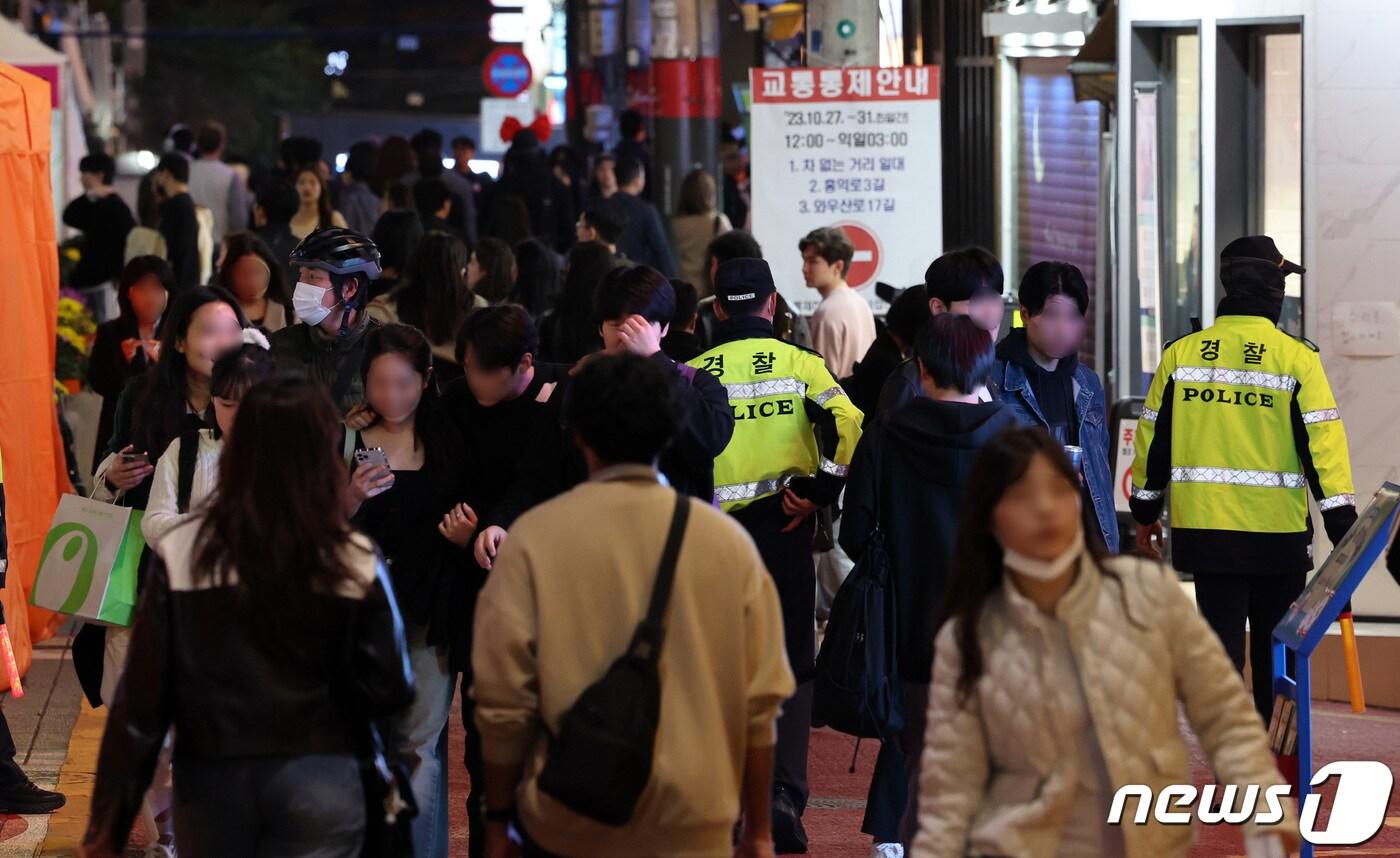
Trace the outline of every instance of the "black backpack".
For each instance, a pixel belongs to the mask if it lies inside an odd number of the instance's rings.
[[[875,528],[865,548],[833,600],[823,643],[817,657],[813,679],[813,727],[828,727],[861,738],[887,739],[899,734],[904,725],[904,703],[897,662],[896,595],[890,576],[890,564],[879,522],[879,492],[882,479],[877,479]],[[877,445],[874,463],[880,478],[881,457]]]
[[[585,690],[571,708],[562,715],[557,735],[551,737],[544,767],[537,778],[540,790],[576,813],[610,826],[624,826],[631,818],[637,802],[651,775],[656,734],[660,715],[659,656],[664,637],[663,620],[672,587],[677,560],[689,513],[689,497],[677,493],[674,512],[646,617],[639,624],[627,651],[611,665],[603,677]]]

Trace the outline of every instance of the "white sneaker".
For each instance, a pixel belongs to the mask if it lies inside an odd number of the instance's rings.
[[[872,845],[868,858],[904,858],[904,851],[902,845],[898,843],[877,843]]]

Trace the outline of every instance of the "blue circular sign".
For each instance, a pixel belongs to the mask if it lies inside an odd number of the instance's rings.
[[[515,46],[501,46],[492,51],[487,57],[483,66],[483,79],[488,91],[498,97],[514,97],[524,92],[531,85],[533,73],[530,63],[520,48]]]

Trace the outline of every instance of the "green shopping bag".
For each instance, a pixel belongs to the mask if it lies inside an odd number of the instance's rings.
[[[143,512],[66,493],[61,498],[44,543],[38,572],[30,596],[30,604],[105,625],[129,626],[135,608],[139,565],[144,543],[140,528]]]

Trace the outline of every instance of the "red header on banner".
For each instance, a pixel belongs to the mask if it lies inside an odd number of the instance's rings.
[[[791,103],[875,100],[939,99],[939,78],[937,66],[906,66],[893,68],[874,68],[870,67],[817,69],[803,68],[756,68],[750,70],[752,99],[753,103]]]

